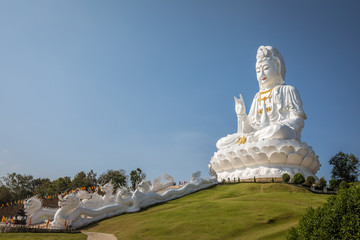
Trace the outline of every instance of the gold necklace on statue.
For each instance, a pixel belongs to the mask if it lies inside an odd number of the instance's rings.
[[[271,103],[272,93],[273,88],[270,89],[265,91],[259,92],[259,96],[258,101],[259,106],[261,105],[261,101],[263,101],[263,104],[266,106],[265,102],[268,98],[269,99],[269,103]],[[268,112],[272,110],[272,107],[266,107],[265,110],[266,108],[266,112]],[[257,112],[262,115],[263,109],[259,109]]]
[[[265,91],[259,92],[259,97],[258,99],[259,105],[261,101],[264,101],[264,103],[265,105],[265,102],[268,98],[269,99],[269,103],[271,103],[272,93],[273,88],[270,89]]]

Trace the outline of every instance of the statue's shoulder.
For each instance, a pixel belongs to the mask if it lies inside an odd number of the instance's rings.
[[[274,88],[274,90],[276,93],[277,94],[292,94],[299,95],[298,91],[295,86],[288,85],[282,84],[284,85],[279,85]]]
[[[282,84],[284,85],[279,85],[274,88],[275,96],[275,102],[279,103],[283,101],[284,101],[287,103],[294,103],[299,104],[301,102],[301,98],[299,93],[297,89],[293,86],[289,85]]]
[[[294,86],[284,84],[280,85],[279,85],[274,88],[277,89],[279,91],[297,91],[297,90]]]

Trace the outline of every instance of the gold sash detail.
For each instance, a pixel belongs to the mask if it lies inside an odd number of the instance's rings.
[[[237,142],[235,143],[239,144],[243,144],[246,143],[247,140],[245,136],[238,138]]]
[[[266,110],[266,112],[268,112],[272,110],[272,107],[267,107]],[[257,113],[262,114],[263,113],[263,109],[261,109],[257,111],[259,112]]]

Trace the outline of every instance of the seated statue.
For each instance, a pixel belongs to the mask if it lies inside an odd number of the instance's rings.
[[[276,48],[268,46],[260,46],[257,53],[256,72],[260,90],[255,96],[252,103],[249,115],[246,115],[245,106],[241,94],[239,99],[235,98],[235,108],[238,119],[238,129],[237,133],[228,136],[220,139],[216,144],[219,149],[227,147],[236,143],[241,143],[257,141],[260,139],[271,139],[275,138],[284,139],[296,139],[301,140],[301,131],[304,126],[304,122],[306,116],[302,108],[302,102],[299,94],[295,87],[289,85],[285,85],[285,74],[286,70],[283,58],[280,53]]]
[[[283,58],[279,51],[275,47],[269,46],[260,46],[257,52],[256,70],[259,87],[259,91],[254,97],[248,116],[246,113],[245,105],[242,96],[238,99],[235,96],[235,111],[237,115],[238,125],[238,129],[236,133],[228,135],[220,139],[216,144],[219,151],[213,157],[212,162],[214,169],[222,170],[233,171],[240,168],[230,168],[235,165],[245,167],[258,165],[257,167],[276,163],[290,165],[295,161],[285,159],[284,161],[277,159],[273,162],[269,160],[271,154],[267,149],[276,149],[277,154],[281,152],[279,148],[286,146],[293,147],[293,151],[286,151],[287,156],[291,153],[296,153],[300,155],[304,158],[312,152],[313,159],[316,163],[318,157],[313,154],[311,147],[307,147],[306,143],[301,143],[301,132],[304,126],[304,122],[306,115],[303,110],[300,96],[296,88],[285,84],[285,76],[286,70]],[[268,143],[264,153],[268,159],[264,160],[264,154],[260,158],[261,149],[264,145],[264,141]],[[254,158],[253,164],[249,165],[248,160],[242,160],[246,155]],[[315,164],[310,172],[304,175],[313,175],[318,169]],[[238,153],[237,164],[234,164],[236,152],[242,149],[242,154]],[[277,141],[277,146],[272,146],[269,141]],[[244,152],[252,148],[252,154]],[[228,160],[221,165],[220,160]],[[313,163],[308,160],[305,166]],[[303,164],[297,160],[295,164]]]

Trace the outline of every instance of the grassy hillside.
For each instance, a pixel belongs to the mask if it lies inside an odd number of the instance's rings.
[[[87,231],[114,233],[118,239],[284,239],[289,228],[297,224],[301,216],[309,206],[318,206],[326,202],[327,195],[314,194],[304,189],[286,184],[272,183],[242,183],[229,185],[221,185],[192,194],[188,196],[153,207],[137,213],[123,215],[102,221],[87,227]]]
[[[40,240],[38,239],[45,240],[85,240],[87,239],[87,235],[80,233],[75,233],[77,234],[71,233],[0,233],[0,239],[9,240]]]

